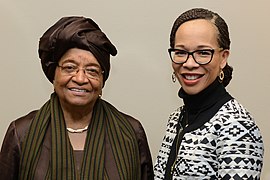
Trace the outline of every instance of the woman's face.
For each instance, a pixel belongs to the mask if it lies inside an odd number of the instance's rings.
[[[61,58],[55,71],[55,75],[53,83],[55,91],[59,97],[61,105],[67,107],[71,108],[76,107],[88,107],[88,106],[92,108],[95,102],[101,93],[103,85],[103,77],[101,73],[101,68],[97,60],[91,52],[82,49],[72,48],[67,51]],[[99,75],[94,78],[88,77],[85,73],[89,74],[97,72],[97,71]],[[80,70],[76,73],[70,74],[70,69],[75,68],[73,67],[78,67]],[[87,67],[87,71],[82,69]],[[64,66],[66,70],[62,68]]]
[[[229,55],[229,50],[219,50],[219,46],[217,41],[218,35],[218,31],[216,27],[210,21],[201,19],[194,20],[188,21],[182,24],[178,29],[175,36],[175,49],[179,49],[191,52],[196,50],[211,49],[215,49],[212,60],[209,64],[204,65],[200,65],[195,62],[191,55],[186,62],[182,64],[171,63],[177,78],[181,85],[184,91],[188,94],[193,95],[199,93],[207,87],[216,79],[220,72],[225,66]]]

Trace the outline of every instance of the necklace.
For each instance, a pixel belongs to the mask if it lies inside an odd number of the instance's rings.
[[[87,131],[88,127],[88,124],[86,127],[78,129],[68,128],[66,128],[68,132],[73,133],[84,133],[82,132]]]

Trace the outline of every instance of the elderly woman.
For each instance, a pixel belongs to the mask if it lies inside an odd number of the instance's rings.
[[[113,106],[101,98],[102,89],[109,75],[110,67],[110,55],[116,56],[117,50],[95,22],[88,18],[71,16],[62,18],[46,31],[39,41],[39,55],[44,73],[54,87],[55,92],[51,94],[50,98],[39,110],[31,112],[27,115],[12,122],[7,131],[2,147],[0,157],[0,179],[36,179],[66,179],[70,180],[83,179],[121,179],[126,180],[153,179],[152,161],[146,136],[143,128],[139,121],[119,111]]]
[[[171,31],[169,55],[172,61],[173,73],[173,81],[178,80],[181,86],[178,95],[184,100],[184,105],[173,112],[169,117],[166,134],[164,138],[154,167],[155,179],[188,179],[192,180],[197,179],[259,179],[262,167],[263,159],[263,142],[258,128],[249,112],[234,98],[227,92],[225,88],[229,83],[232,77],[232,69],[227,62],[230,52],[230,39],[227,24],[218,14],[206,9],[196,8],[187,11],[180,15],[175,21]]]

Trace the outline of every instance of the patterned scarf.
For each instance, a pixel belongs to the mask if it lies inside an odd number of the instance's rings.
[[[19,178],[21,180],[30,180],[34,179],[36,169],[40,156],[44,137],[50,124],[52,130],[50,166],[47,171],[46,179],[77,180],[92,179],[109,179],[109,178],[105,170],[105,155],[106,151],[105,146],[105,136],[107,134],[112,150],[114,159],[119,173],[120,179],[125,180],[137,180],[141,178],[140,166],[139,151],[135,133],[131,125],[117,109],[104,100],[98,99],[95,105],[92,118],[88,129],[84,151],[84,155],[80,173],[76,171],[72,147],[69,140],[60,103],[57,95],[53,93],[50,100],[43,105],[36,115],[31,124],[28,132],[22,146],[22,153],[20,161]]]

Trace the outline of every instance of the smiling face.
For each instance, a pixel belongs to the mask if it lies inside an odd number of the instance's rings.
[[[54,87],[56,93],[59,97],[60,102],[62,106],[67,108],[84,107],[88,107],[92,108],[97,99],[101,93],[103,85],[103,78],[102,74],[97,78],[90,78],[85,75],[85,71],[81,68],[94,69],[99,69],[101,72],[101,68],[97,60],[91,52],[81,49],[74,48],[70,49],[63,55],[58,63],[59,66],[56,69],[53,83]],[[72,66],[77,66],[81,69],[74,75],[69,75],[64,73],[60,66],[67,66],[65,65]]]
[[[188,94],[193,95],[199,93],[207,87],[216,79],[220,72],[225,66],[229,55],[229,50],[219,50],[219,45],[217,40],[218,36],[218,31],[216,27],[210,21],[202,19],[197,19],[195,20],[191,20],[184,23],[180,26],[176,32],[175,37],[175,44],[174,48],[191,52],[191,51],[207,49],[215,49],[214,54],[212,60],[209,64],[204,65],[200,65],[195,62],[192,56],[189,56],[189,59],[185,63],[181,64],[176,64],[172,62],[172,66],[177,78],[181,85],[184,91]]]

